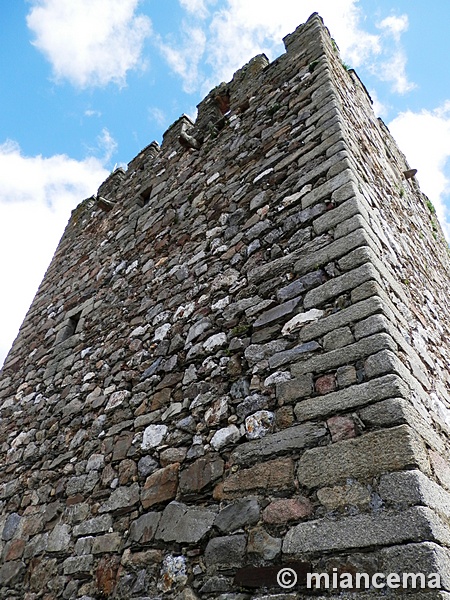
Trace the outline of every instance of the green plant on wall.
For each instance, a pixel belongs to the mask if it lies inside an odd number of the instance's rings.
[[[427,198],[426,201],[426,205],[432,215],[436,214],[436,210],[432,202]]]

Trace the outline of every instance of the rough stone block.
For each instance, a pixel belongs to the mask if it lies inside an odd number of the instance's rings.
[[[328,393],[326,399],[319,397],[302,400],[295,405],[295,415],[299,421],[306,421],[335,414],[339,412],[346,411],[371,403],[388,398],[404,396],[406,399],[409,395],[409,389],[401,379],[395,375],[387,375],[358,385],[354,385],[339,391]]]
[[[174,541],[178,543],[198,543],[211,528],[217,515],[216,511],[203,508],[190,508],[186,505],[178,502],[171,502],[165,509],[161,517],[155,536],[156,539],[161,540],[165,542]]]
[[[205,561],[208,568],[212,567],[219,570],[226,570],[232,568],[239,568],[243,563],[246,547],[247,540],[245,535],[235,535],[233,536],[217,537],[210,540],[207,545],[205,552]]]
[[[70,531],[70,527],[64,524],[55,526],[50,533],[48,540],[47,551],[56,553],[63,552],[67,552],[69,548],[71,539]]]
[[[284,555],[309,554],[319,554],[326,551],[337,550],[347,550],[353,548],[365,548],[373,546],[385,546],[416,541],[434,541],[448,544],[450,537],[450,529],[430,509],[423,507],[415,507],[406,510],[402,513],[389,511],[345,517],[338,521],[323,519],[300,524],[288,531],[283,544],[283,551]]]
[[[341,257],[355,248],[362,246],[371,245],[370,238],[364,229],[359,229],[346,236],[335,241],[312,254],[306,255],[300,258],[294,265],[295,272],[300,275],[304,274]]]
[[[25,569],[24,563],[20,561],[9,561],[3,563],[0,568],[0,585],[5,588],[12,585],[23,576],[23,573]]]
[[[358,321],[384,309],[384,305],[380,298],[373,297],[339,311],[314,323],[306,324],[300,331],[299,336],[302,341],[306,341],[318,338],[341,327],[346,326],[353,322]]]
[[[440,437],[418,411],[410,401],[415,398],[411,395],[409,401],[401,398],[390,398],[361,410],[359,414],[362,421],[366,426],[371,428],[390,427],[394,425],[407,424],[411,426],[426,442],[432,448],[441,454],[445,452],[445,447],[443,441]]]
[[[306,423],[301,425],[292,427],[272,434],[268,434],[260,439],[241,444],[231,453],[231,463],[243,465],[249,464],[259,459],[274,457],[286,453],[294,453],[306,448],[318,445],[326,441],[327,431],[323,426],[319,424]]]
[[[142,505],[145,509],[162,502],[175,498],[178,485],[178,479],[179,463],[175,463],[157,471],[148,477],[141,492],[140,498]]]
[[[274,369],[278,368],[281,366],[294,361],[300,357],[304,356],[317,351],[321,350],[321,346],[315,341],[311,341],[306,343],[301,344],[291,349],[280,352],[269,357],[269,368]]]
[[[367,222],[369,221],[367,210],[363,199],[360,197],[353,197],[344,202],[334,209],[329,211],[316,219],[313,224],[314,230],[317,235],[320,235],[325,232],[334,228],[338,224],[357,214],[362,214]]]
[[[200,458],[180,473],[179,484],[180,492],[185,495],[198,493],[222,476],[224,469],[224,462],[218,455],[210,455],[205,457]]]
[[[293,521],[297,521],[313,515],[314,510],[313,506],[307,498],[301,497],[299,498],[274,500],[264,509],[263,516],[264,523],[273,524],[284,524]]]
[[[450,518],[450,493],[448,492],[421,472],[417,470],[391,473],[382,476],[380,480],[378,491],[383,501],[390,505],[397,507],[408,505],[425,505],[431,508],[437,513],[447,518]]]
[[[339,198],[334,201],[338,202],[342,202],[347,199],[353,197],[357,194],[357,182],[351,169],[348,169],[341,172],[331,179],[313,189],[310,193],[306,194],[302,200],[302,208],[304,209],[328,197],[331,198],[333,193],[339,190],[343,190],[343,192]],[[346,197],[341,200],[344,195]]]
[[[370,263],[368,263],[345,273],[326,282],[320,286],[309,291],[306,295],[303,303],[305,310],[320,306],[331,299],[357,287],[366,281],[374,279],[379,280],[379,274]]]
[[[65,560],[63,564],[63,571],[65,575],[72,575],[76,574],[87,573],[91,571],[93,564],[93,560],[94,558],[92,554],[74,557],[70,557]]]
[[[98,533],[102,533],[108,531],[112,526],[112,518],[110,514],[105,514],[98,517],[95,517],[82,522],[78,525],[74,526],[73,531],[73,536],[84,536]]]
[[[298,476],[299,482],[309,488],[321,487],[342,481],[349,477],[365,479],[391,471],[396,471],[411,468],[418,468],[429,473],[429,467],[426,449],[423,443],[414,432],[406,424],[391,429],[372,432],[354,439],[346,440],[324,447],[314,448],[305,451],[298,464]]]
[[[352,507],[368,507],[371,501],[370,486],[361,484],[353,479],[349,479],[345,485],[321,488],[317,493],[317,497],[321,504],[329,510],[333,510]]]
[[[99,511],[100,513],[109,512],[126,512],[131,511],[133,506],[139,502],[139,483],[135,483],[128,487],[124,486],[114,490],[108,500],[100,506]]]
[[[300,377],[276,384],[276,396],[279,402],[285,404],[289,404],[297,400],[310,396],[314,389],[314,383],[312,373],[307,373]]]
[[[408,544],[401,546],[394,546],[390,548],[385,548],[380,551],[380,571],[384,572],[405,573],[422,573],[426,576],[432,573],[439,573],[441,578],[441,587],[450,590],[450,570],[447,568],[450,560],[450,554],[449,550],[435,543],[426,541],[421,543]]]
[[[280,554],[282,545],[282,540],[272,536],[262,527],[257,527],[249,531],[247,549],[247,553],[251,555],[256,555],[265,560],[273,560]]]
[[[122,536],[119,532],[115,532],[95,537],[92,548],[92,554],[96,554],[115,553],[119,551],[121,547],[122,543]]]
[[[296,280],[284,287],[277,290],[277,296],[278,300],[284,302],[291,299],[312,288],[323,283],[324,277],[323,273],[320,271],[313,271]]]
[[[325,335],[323,342],[323,347],[325,351],[328,351],[347,346],[355,342],[355,339],[349,327],[342,327]]]
[[[273,323],[286,318],[290,316],[296,309],[301,301],[301,297],[297,297],[273,308],[263,313],[253,324],[254,328],[260,328],[265,327]]]
[[[261,462],[250,468],[239,470],[226,478],[223,485],[223,494],[224,498],[232,498],[247,495],[261,491],[271,490],[271,491],[292,489],[294,482],[294,461],[290,458],[281,458],[276,460]]]
[[[147,543],[153,539],[162,513],[154,512],[148,512],[132,522],[130,529],[130,541],[136,542]]]
[[[355,362],[370,355],[385,349],[395,351],[397,350],[397,346],[390,335],[384,333],[380,333],[363,339],[351,345],[319,355],[310,358],[292,365],[291,371],[295,378],[309,372],[318,373],[332,369],[337,367]]]
[[[327,374],[329,375],[324,375],[318,378],[315,382],[315,391],[319,394],[324,395],[333,392],[336,388],[336,378],[334,374]]]
[[[232,532],[246,525],[258,523],[260,514],[260,510],[258,502],[256,498],[251,498],[249,499],[239,500],[228,505],[219,512],[214,522],[214,526],[218,528],[221,531],[227,533]]]

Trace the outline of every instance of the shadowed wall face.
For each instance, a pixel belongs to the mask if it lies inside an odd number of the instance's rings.
[[[271,64],[261,54],[203,99],[196,123],[183,116],[165,134],[161,148],[154,141],[129,163],[127,171],[117,170],[75,210],[0,376],[0,598],[155,598],[243,600],[249,598],[288,598],[276,583],[266,592],[253,590],[259,578],[242,567],[269,567],[301,560],[303,569],[318,572],[440,573],[442,590],[411,597],[448,600],[450,587],[449,349],[448,252],[430,202],[422,195],[414,178],[403,176],[409,167],[383,124],[374,118],[368,95],[355,74],[343,68],[336,49],[317,14],[284,40],[288,52]]]

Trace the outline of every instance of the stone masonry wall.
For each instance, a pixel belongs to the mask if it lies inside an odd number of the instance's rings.
[[[253,589],[234,579],[242,567],[280,565],[299,559],[315,572],[433,572],[441,575],[441,590],[408,591],[407,598],[450,600],[450,490],[449,255],[431,203],[422,193],[384,124],[374,117],[366,91],[354,72],[346,70],[320,17],[314,15],[285,40],[287,53],[271,63],[261,54],[200,102],[196,123],[183,116],[164,134],[162,145],[152,142],[124,170],[117,170],[75,210],[3,368],[0,379],[0,599],[150,599],[291,600],[311,597],[306,589],[283,593],[280,588]],[[374,589],[338,597],[380,598]]]

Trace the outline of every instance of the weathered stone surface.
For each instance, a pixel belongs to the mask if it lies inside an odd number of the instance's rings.
[[[122,543],[122,537],[120,533],[116,532],[95,537],[92,548],[92,554],[104,554],[108,552],[117,552],[120,550]]]
[[[156,532],[155,537],[165,542],[174,541],[181,543],[195,543],[200,541],[211,528],[216,517],[216,511],[200,508],[190,508],[186,505],[178,502],[171,502],[165,509],[162,515]]]
[[[10,540],[12,539],[21,519],[20,515],[17,513],[10,513],[7,517],[4,523],[2,534],[1,538],[6,541]]]
[[[108,501],[101,505],[99,509],[100,513],[115,511],[126,511],[131,510],[133,506],[139,502],[139,485],[136,483],[129,487],[121,487],[114,491],[112,493]]]
[[[224,462],[218,455],[210,455],[205,457],[200,458],[193,463],[186,469],[181,471],[179,484],[180,490],[183,494],[198,493],[222,476],[224,469]]]
[[[49,552],[66,552],[69,550],[71,538],[70,533],[70,527],[67,525],[57,525],[51,532],[48,539],[47,550]]]
[[[443,543],[450,539],[450,530],[431,510],[423,507],[413,507],[400,514],[393,511],[387,511],[372,515],[365,514],[344,518],[337,523],[325,519],[299,524],[288,532],[283,543],[283,553],[287,555],[301,553],[318,553],[331,550],[338,550],[354,548],[364,548],[372,546],[383,546],[415,541],[435,541]]]
[[[167,425],[151,425],[146,428],[143,435],[142,448],[144,450],[148,450],[156,447],[160,445],[167,434],[168,430]]]
[[[263,511],[263,521],[269,524],[284,524],[293,521],[297,521],[303,519],[312,515],[314,509],[310,501],[306,498],[301,498],[276,500],[270,503]]]
[[[313,448],[305,452],[298,463],[298,478],[301,484],[310,487],[320,487],[344,480],[348,477],[361,478],[368,478],[389,471],[401,470],[406,468],[419,467],[427,472],[429,468],[426,450],[423,443],[409,427],[403,425],[387,430],[375,431],[354,439],[346,440],[321,448]]]
[[[441,585],[444,589],[450,589],[450,574],[446,566],[449,559],[449,550],[431,542],[424,542],[419,544],[409,544],[402,546],[394,546],[390,548],[385,548],[380,551],[381,567],[383,570],[399,573],[422,573],[427,576],[432,573],[440,573]]]
[[[324,375],[318,378],[315,382],[314,386],[317,393],[322,395],[332,393],[336,388],[336,378],[334,374],[330,374],[328,375]]]
[[[265,560],[273,560],[281,553],[282,540],[272,536],[261,527],[258,527],[253,529],[249,532],[247,550],[250,555],[255,554]]]
[[[294,312],[299,304],[301,299],[302,298],[298,297],[292,299],[287,302],[273,308],[264,313],[254,322],[253,326],[256,328],[260,327],[264,327],[272,323],[286,318]]]
[[[289,300],[297,296],[311,288],[322,283],[324,278],[322,271],[316,271],[303,276],[277,291],[277,298],[282,302]]]
[[[306,343],[298,345],[291,349],[284,351],[275,354],[269,358],[269,365],[271,369],[279,368],[280,366],[285,365],[294,361],[300,357],[307,354],[318,351],[322,348],[319,343],[314,341],[311,341]]]
[[[245,420],[246,437],[251,440],[261,438],[265,436],[273,429],[274,419],[274,413],[266,410],[258,411],[249,416]]]
[[[286,403],[291,403],[302,398],[310,396],[314,389],[314,383],[312,373],[308,373],[298,378],[293,379],[276,385],[276,395],[279,401]]]
[[[229,425],[228,427],[218,430],[213,436],[210,443],[214,450],[218,451],[224,447],[228,445],[236,442],[240,439],[241,435],[238,428],[234,425]]]
[[[282,489],[286,490],[292,488],[294,481],[294,464],[291,458],[284,458],[276,460],[259,463],[252,468],[240,470],[228,476],[225,480],[223,486],[223,490],[224,496],[230,498],[247,494],[251,494],[260,490],[278,490]]]
[[[307,324],[300,330],[299,334],[300,340],[307,341],[322,336],[339,328],[347,325],[352,322],[360,320],[384,309],[383,303],[379,297],[375,296],[359,302],[321,319],[317,323]]]
[[[214,526],[223,532],[230,533],[246,525],[251,525],[258,522],[260,514],[260,509],[256,498],[249,498],[251,499],[239,500],[228,505],[219,512],[214,522]]]
[[[317,445],[326,441],[327,432],[325,428],[319,424],[305,423],[305,424],[292,427],[276,433],[268,434],[260,440],[254,440],[240,445],[232,452],[231,457],[232,462],[236,464],[248,464],[256,460],[286,453],[297,452],[305,448]]]
[[[313,357],[293,365],[291,369],[292,374],[296,377],[309,372],[320,372],[354,362],[385,349],[388,350],[396,351],[397,346],[390,335],[384,333],[380,333],[363,339],[344,348],[337,349],[318,356]]]
[[[347,417],[337,415],[337,416],[329,418],[326,423],[331,435],[332,442],[335,442],[356,437],[357,433],[357,427],[355,423],[354,419]]]
[[[179,464],[175,463],[155,472],[147,478],[140,495],[140,499],[143,507],[147,509],[156,504],[175,498],[178,485],[178,478]]]
[[[378,280],[380,276],[371,264],[366,264],[330,280],[318,287],[308,292],[304,299],[303,305],[306,310],[319,306],[333,298],[347,291],[355,288],[366,281],[373,279]]]
[[[95,517],[82,522],[78,525],[74,526],[73,531],[74,536],[82,536],[99,533],[105,532],[109,530],[112,526],[112,518],[110,514],[105,514],[98,517]]]
[[[371,496],[368,487],[370,486],[365,486],[351,479],[349,479],[345,485],[341,486],[326,487],[317,491],[317,496],[322,505],[323,505],[329,510],[335,510],[340,508],[352,506],[363,507],[368,506],[371,500]]]
[[[360,196],[359,198],[351,198],[341,204],[333,210],[329,211],[315,220],[313,225],[315,232],[319,235],[333,228],[338,224],[357,214],[367,214],[367,211]],[[367,223],[369,220],[367,217],[366,219]]]
[[[0,585],[5,586],[10,586],[22,576],[24,569],[24,564],[20,561],[9,561],[2,564],[0,568]]]
[[[71,575],[76,574],[87,573],[91,570],[93,563],[94,558],[93,555],[84,555],[77,557],[70,557],[65,560],[63,564],[63,570],[65,575]]]
[[[130,531],[130,537],[131,541],[136,542],[147,543],[153,539],[162,513],[154,512],[149,512],[142,515],[131,524]]]
[[[448,518],[450,514],[450,493],[443,489],[437,484],[421,472],[417,470],[403,472],[391,473],[382,476],[380,480],[379,491],[382,498],[386,503],[394,505],[413,505],[418,504],[428,506],[438,513]]]
[[[388,375],[359,385],[355,385],[348,388],[327,394],[326,403],[323,398],[317,398],[305,399],[295,405],[295,412],[296,416],[299,421],[308,421],[320,417],[325,417],[345,410],[349,410],[359,406],[363,406],[369,402],[374,402],[391,397],[395,397],[408,396],[409,392],[408,388],[400,378],[395,375]]]
[[[245,535],[235,535],[234,536],[216,537],[209,541],[205,551],[205,559],[207,566],[213,567],[219,570],[225,570],[241,566],[244,556],[247,540]]]

